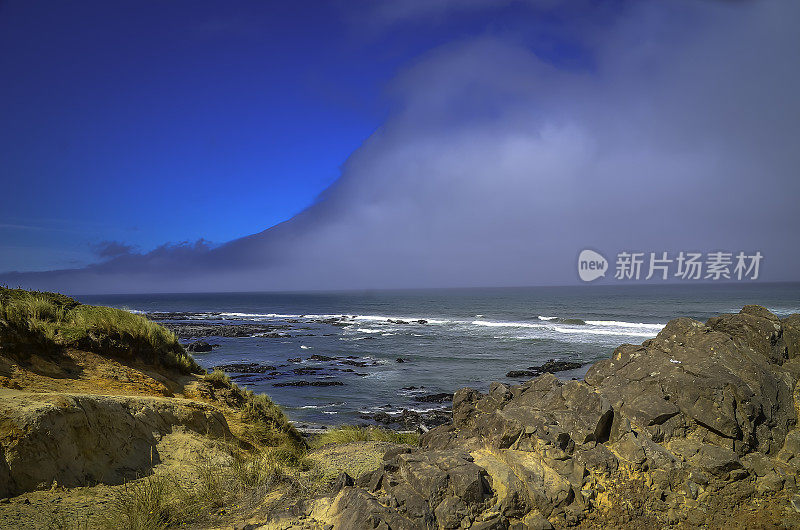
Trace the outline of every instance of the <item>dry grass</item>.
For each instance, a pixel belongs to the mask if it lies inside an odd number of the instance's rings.
[[[306,460],[284,459],[285,455],[275,452],[257,452],[243,453],[231,448],[231,457],[223,461],[208,462],[197,467],[192,485],[182,484],[170,476],[147,477],[126,485],[114,498],[107,509],[94,522],[95,527],[111,530],[160,530],[177,527],[213,526],[246,517],[254,510],[263,507],[265,500],[276,492],[280,493],[269,508],[273,510],[311,497],[321,491],[326,485],[313,470],[303,470]]]

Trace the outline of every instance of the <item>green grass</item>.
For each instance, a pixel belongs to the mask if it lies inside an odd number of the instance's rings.
[[[374,427],[343,426],[328,430],[316,436],[312,442],[311,446],[316,448],[331,444],[341,444],[362,441],[373,441],[390,442],[399,444],[418,445],[419,441],[419,435],[415,433],[403,433]]]
[[[107,307],[83,305],[72,299],[61,294],[0,288],[0,340],[5,350],[20,357],[32,354],[53,355],[68,347],[86,350],[101,354],[140,360],[152,364],[179,370],[184,373],[203,373],[202,369],[186,351],[172,332],[140,315],[117,309]]]
[[[215,369],[215,370],[204,375],[203,379],[208,382],[213,386],[217,388],[227,387],[231,387],[235,385],[225,373],[219,369]]]
[[[290,449],[294,453],[296,458],[301,458],[307,449],[307,445],[301,434],[292,425],[280,407],[275,404],[266,394],[255,394],[252,390],[243,389],[234,383],[230,379],[223,371],[215,370],[204,375],[202,379],[213,387],[216,398],[241,411],[241,418],[244,431],[243,436],[248,442],[259,448],[271,448],[283,446]]]

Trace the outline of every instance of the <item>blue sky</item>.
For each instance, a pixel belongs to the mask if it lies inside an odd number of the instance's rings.
[[[0,283],[77,293],[549,285],[576,284],[575,259],[587,247],[612,257],[620,252],[759,252],[765,257],[759,281],[798,280],[796,239],[800,124],[798,3],[782,1],[606,0],[352,0],[345,2],[111,2],[49,3],[13,1],[0,4],[0,99]]]
[[[6,81],[0,84],[0,158],[3,192],[0,196],[0,271],[70,268],[97,261],[96,244],[116,240],[144,251],[165,243],[203,239],[219,243],[260,231],[287,219],[312,203],[339,175],[340,165],[384,122],[393,102],[384,85],[423,53],[439,45],[481,35],[499,35],[529,42],[544,56],[567,67],[591,68],[591,57],[570,34],[559,12],[532,12],[528,6],[512,3],[488,17],[480,6],[458,13],[436,12],[409,1],[406,13],[378,9],[374,3],[173,1],[169,2],[50,2],[13,1],[0,3],[0,68]]]

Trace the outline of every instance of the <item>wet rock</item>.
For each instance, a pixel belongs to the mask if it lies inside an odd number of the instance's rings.
[[[300,381],[294,381],[274,383],[273,382],[273,386],[278,387],[287,387],[292,386],[297,387],[312,386],[316,387],[337,386],[343,386],[345,383],[338,381],[309,381],[304,380]]]
[[[453,394],[449,393],[435,393],[433,394],[428,394],[414,397],[413,400],[417,402],[424,403],[443,403],[448,402],[453,400]]]
[[[339,361],[340,363],[341,364],[350,366],[361,367],[366,367],[370,365],[366,362],[360,361],[356,361],[349,357],[347,359]]]
[[[207,342],[203,341],[196,341],[187,345],[186,348],[189,352],[198,353],[203,353],[212,351],[213,346]]]
[[[335,360],[337,358],[333,357],[326,356],[324,355],[314,354],[309,357],[309,360],[314,361],[319,361],[326,362]]]
[[[361,414],[359,417],[363,419],[372,421],[386,426],[397,427],[405,429],[414,429],[423,428],[423,430],[446,424],[451,421],[451,414],[449,410],[444,409],[421,412],[404,409],[402,411],[394,413],[388,413],[383,411]]]
[[[302,367],[300,368],[296,368],[292,370],[292,373],[299,375],[313,375],[319,372],[322,368],[312,367]]]
[[[215,370],[219,370],[230,373],[249,374],[259,374],[271,372],[276,370],[275,366],[256,363],[230,363],[226,364],[220,365],[214,367]]]
[[[161,322],[163,326],[170,330],[182,339],[205,337],[249,337],[257,335],[266,336],[269,334],[275,334],[275,336],[285,337],[292,336],[284,332],[284,330],[290,330],[291,326],[283,324],[232,324],[210,323],[193,323],[189,324],[185,323]]]
[[[532,370],[541,373],[553,373],[580,368],[583,364],[579,362],[563,361],[559,361],[552,359],[539,366],[533,366],[528,368],[528,370]]]
[[[552,359],[539,366],[531,366],[524,370],[515,370],[509,371],[506,375],[506,377],[513,378],[523,378],[534,377],[546,373],[553,373],[580,368],[582,363],[566,361],[558,361]]]
[[[540,372],[531,370],[512,370],[506,373],[506,377],[513,378],[521,378],[534,377],[541,374]]]

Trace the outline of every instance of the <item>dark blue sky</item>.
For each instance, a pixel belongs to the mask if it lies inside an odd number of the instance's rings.
[[[775,0],[748,2],[680,0],[353,0],[338,2],[0,2],[0,130],[0,283],[76,293],[283,290],[576,284],[575,259],[587,247],[613,258],[618,252],[726,252],[764,255],[762,281],[797,281],[799,252],[796,240],[800,124],[798,2]]]
[[[107,2],[91,2],[0,2],[0,159],[3,189],[0,195],[0,271],[80,267],[97,259],[92,246],[104,241],[119,241],[145,251],[167,242],[204,239],[219,243],[257,232],[291,217],[313,202],[318,194],[338,178],[340,165],[383,121],[393,105],[383,86],[429,48],[485,34],[528,43],[543,56],[567,68],[591,68],[591,57],[571,35],[576,24],[551,11],[535,12],[516,2],[489,16],[479,8],[454,14],[378,11],[371,2]]]

